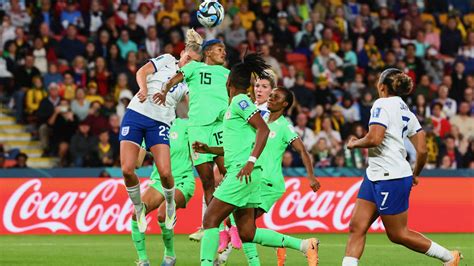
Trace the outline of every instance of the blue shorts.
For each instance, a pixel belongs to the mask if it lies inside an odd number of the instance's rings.
[[[122,121],[119,138],[120,141],[130,141],[135,143],[140,147],[144,139],[147,150],[148,150],[155,145],[160,144],[164,144],[169,145],[169,140],[168,135],[169,127],[167,124],[154,120],[135,111],[130,109],[127,109]]]
[[[394,215],[407,211],[409,204],[409,197],[411,190],[413,177],[411,176],[397,179],[376,181],[370,181],[365,174],[357,198],[363,199],[369,201],[374,202],[380,215]]]

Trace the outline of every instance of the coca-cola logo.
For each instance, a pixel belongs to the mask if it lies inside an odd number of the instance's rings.
[[[46,229],[52,232],[57,232],[62,230],[68,232],[89,232],[96,229],[100,232],[105,232],[112,229],[118,232],[129,231],[129,226],[133,207],[131,201],[127,199],[121,202],[114,199],[119,189],[123,189],[123,181],[111,179],[102,182],[93,188],[87,191],[68,191],[61,194],[58,191],[42,192],[42,179],[33,179],[24,183],[15,190],[6,203],[3,213],[3,224],[7,231],[14,233],[19,233],[39,229]],[[143,182],[141,186],[146,186],[147,182]]]
[[[302,184],[302,179],[296,178],[286,179],[286,193],[267,213],[263,215],[263,221],[265,226],[274,230],[285,230],[297,227],[304,227],[310,230],[321,229],[327,231],[344,231],[348,229],[351,215],[355,204],[355,195],[359,188],[362,181],[358,181],[346,190],[333,191],[331,190],[325,190],[315,193],[311,190],[301,188]],[[383,230],[384,226],[379,218],[371,226],[371,230]]]

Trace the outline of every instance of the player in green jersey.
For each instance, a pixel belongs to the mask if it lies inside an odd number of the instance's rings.
[[[176,209],[184,208],[194,194],[195,182],[188,140],[187,126],[189,120],[177,118],[173,123],[169,131],[171,163],[171,168],[176,188],[175,197]],[[173,229],[167,229],[164,222],[166,209],[165,206],[163,190],[160,180],[160,176],[155,164],[151,175],[149,187],[142,196],[142,200],[146,207],[146,214],[158,208],[158,220],[162,233],[165,250],[161,266],[171,266],[176,264],[176,256],[174,250],[174,236]],[[132,238],[139,258],[137,265],[149,265],[149,261],[145,246],[145,234],[139,232],[135,214],[132,216],[131,229]],[[142,149],[140,159],[138,163],[140,165],[146,151]]]
[[[222,137],[222,130],[223,116],[228,104],[229,98],[226,89],[226,82],[229,74],[229,70],[223,66],[226,60],[226,55],[225,46],[220,40],[214,39],[203,43],[202,51],[204,62],[191,61],[186,67],[181,68],[179,72],[166,83],[161,93],[154,94],[155,103],[164,104],[168,91],[175,85],[183,81],[187,83],[189,90],[189,125],[188,129],[190,145],[196,141],[208,144],[210,146],[222,146],[223,142]],[[222,175],[225,174],[224,164],[222,156],[218,156],[211,154],[206,154],[192,153],[193,163],[201,179],[204,192],[205,201],[208,205],[215,189],[215,179],[213,171],[215,161]],[[195,240],[199,240],[202,235],[201,231]]]
[[[259,112],[246,93],[249,86],[252,73],[260,77],[264,75],[264,70],[268,67],[259,55],[253,54],[246,56],[243,61],[232,68],[227,84],[227,88],[231,101],[224,118],[224,147],[210,147],[202,143],[196,143],[192,146],[198,151],[203,152],[200,148],[205,147],[206,151],[211,153],[225,155],[225,165],[227,169],[225,178],[216,190],[204,216],[204,236],[201,242],[201,265],[212,265],[218,246],[219,224],[228,216],[233,213],[235,217],[241,239],[245,242],[252,242],[273,247],[287,247],[302,251],[310,258],[316,257],[317,239],[303,240],[280,234],[271,230],[255,228],[255,210],[261,202],[259,190],[261,183],[262,168],[259,163],[255,164],[265,145],[270,130],[260,115],[255,115]]]

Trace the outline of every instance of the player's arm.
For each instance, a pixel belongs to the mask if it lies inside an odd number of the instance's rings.
[[[165,105],[166,97],[167,93],[171,90],[172,87],[178,84],[184,80],[184,76],[182,72],[179,72],[175,75],[165,83],[164,84],[161,92],[158,92],[152,96],[155,103]]]
[[[247,183],[251,181],[251,172],[253,171],[254,165],[257,159],[261,154],[266,144],[268,136],[270,131],[267,125],[264,121],[259,112],[255,112],[248,120],[249,124],[256,129],[256,135],[255,144],[250,156],[246,164],[241,170],[237,176],[241,181],[244,176]]]
[[[314,192],[318,191],[320,187],[320,183],[319,182],[314,175],[314,170],[311,158],[309,153],[305,148],[303,143],[299,137],[298,137],[291,143],[292,147],[296,150],[302,159],[304,165],[307,173],[307,177],[310,183],[310,186]]]
[[[136,80],[139,87],[139,91],[137,94],[137,96],[140,101],[140,102],[144,102],[146,99],[148,92],[147,83],[146,79],[148,75],[153,74],[155,71],[155,67],[152,62],[148,62],[137,71],[136,76]]]
[[[209,147],[207,144],[196,141],[192,145],[193,150],[198,153],[204,153],[213,154],[219,156],[224,156],[224,151],[223,147]]]
[[[362,148],[372,148],[377,146],[381,144],[383,140],[385,135],[386,127],[382,125],[378,124],[373,124],[369,126],[369,131],[363,138],[359,139],[355,138],[357,137],[352,137],[349,141],[347,146],[349,149]]]
[[[416,159],[415,166],[413,170],[413,184],[416,185],[418,184],[418,177],[423,169],[427,159],[427,158],[426,135],[424,131],[418,131],[417,133],[410,137],[409,138],[411,142],[414,146],[416,151]]]

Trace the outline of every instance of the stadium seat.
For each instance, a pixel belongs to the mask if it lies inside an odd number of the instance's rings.
[[[287,60],[288,64],[292,64],[301,63],[307,65],[308,63],[307,57],[303,54],[297,53],[288,53],[286,56],[286,62]]]

